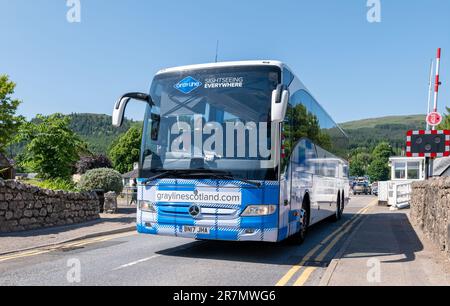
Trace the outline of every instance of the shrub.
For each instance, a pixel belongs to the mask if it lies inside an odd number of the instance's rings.
[[[58,178],[59,179],[50,179],[42,181],[32,180],[26,182],[28,183],[35,186],[45,189],[54,190],[59,190],[71,192],[78,192],[79,190],[76,185],[72,182],[67,180]]]
[[[95,169],[104,168],[112,168],[112,164],[111,162],[106,155],[102,154],[97,155],[85,156],[84,156],[80,158],[76,165],[76,173],[79,174],[85,174],[87,171]]]
[[[119,172],[112,169],[101,168],[87,171],[81,178],[78,185],[81,190],[86,191],[90,191],[100,189],[106,192],[114,192],[119,195],[122,192],[123,188],[122,178]]]

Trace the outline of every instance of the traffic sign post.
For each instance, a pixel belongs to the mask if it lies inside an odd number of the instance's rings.
[[[443,116],[439,113],[437,112],[430,112],[432,113],[428,114],[426,120],[428,125],[432,127],[435,127],[441,124],[443,120]]]

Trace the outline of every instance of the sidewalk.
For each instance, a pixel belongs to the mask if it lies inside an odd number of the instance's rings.
[[[409,210],[391,211],[386,207],[373,207],[356,227],[349,238],[344,244],[336,259],[332,261],[320,285],[339,286],[347,285],[354,286],[376,286],[380,285],[395,286],[450,285],[450,262],[420,231],[412,226],[408,218]],[[379,262],[381,269],[375,269]]]
[[[131,207],[119,208],[118,214],[102,214],[100,219],[80,224],[42,229],[30,231],[0,235],[0,255],[59,244],[75,240],[118,233],[135,230],[136,212],[136,208]]]

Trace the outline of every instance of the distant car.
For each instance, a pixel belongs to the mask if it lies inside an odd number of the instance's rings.
[[[378,187],[374,187],[373,189],[372,187],[372,194],[376,196],[378,196]]]
[[[375,183],[373,184],[371,190],[372,188],[372,194],[376,196],[378,196],[378,183]]]
[[[371,191],[370,188],[367,183],[358,183],[354,186],[353,191],[353,193],[356,195],[360,195],[362,194],[369,195]]]

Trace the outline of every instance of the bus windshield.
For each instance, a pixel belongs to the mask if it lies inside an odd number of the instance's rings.
[[[141,177],[146,178],[163,173],[221,173],[236,179],[263,180],[277,180],[278,168],[271,161],[273,156],[272,131],[270,118],[272,93],[280,82],[281,70],[276,66],[244,66],[242,67],[212,68],[162,73],[156,76],[151,86],[151,96],[155,105],[147,108],[144,123],[141,163]],[[179,170],[192,170],[183,172]]]

